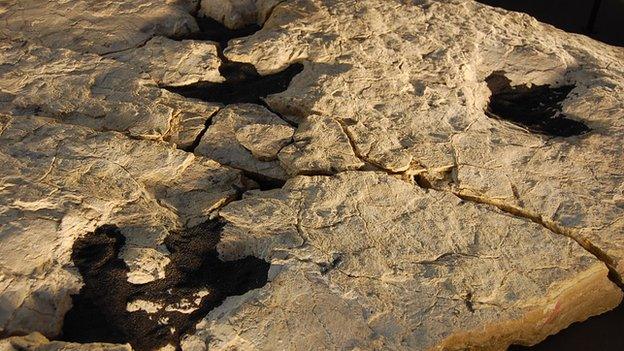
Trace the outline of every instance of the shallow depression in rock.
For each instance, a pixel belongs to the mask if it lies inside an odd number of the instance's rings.
[[[218,221],[209,221],[179,233],[172,233],[164,241],[170,253],[171,261],[166,269],[166,278],[142,285],[128,283],[126,275],[130,269],[118,255],[126,240],[118,228],[111,225],[103,226],[76,241],[73,247],[72,259],[83,278],[84,285],[79,294],[72,296],[73,308],[66,314],[63,327],[62,341],[86,342],[130,343],[135,350],[152,350],[170,344],[179,348],[180,337],[193,331],[197,322],[211,310],[219,305],[229,296],[241,295],[250,290],[266,285],[269,263],[253,257],[227,262],[221,261],[215,248],[219,240],[223,224]]]
[[[562,103],[573,89],[574,85],[568,85],[557,87],[551,87],[547,85],[519,86],[511,86],[509,79],[499,72],[495,72],[486,79],[487,84],[492,93],[486,113],[489,117],[506,121],[525,128],[531,132],[560,137],[567,137],[589,133],[590,128],[583,123],[569,118],[561,112]]]

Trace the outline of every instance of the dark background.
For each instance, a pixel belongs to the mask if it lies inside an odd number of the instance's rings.
[[[597,13],[595,25],[591,33],[587,27],[595,0],[476,0],[481,3],[514,11],[523,12],[531,15],[542,22],[548,23],[563,30],[587,35],[597,40],[616,46],[624,46],[624,0],[601,0],[601,5]]]

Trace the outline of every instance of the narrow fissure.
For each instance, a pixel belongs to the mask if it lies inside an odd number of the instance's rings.
[[[192,144],[182,149],[183,150],[187,152],[194,152],[195,150],[199,145],[200,144],[203,137],[209,128],[212,124],[213,119],[219,111],[218,109],[217,111],[213,113],[210,117],[207,118],[204,124],[204,127],[194,140]]]
[[[562,103],[573,89],[574,85],[569,85],[557,87],[551,87],[547,85],[534,85],[530,87],[525,85],[517,86],[511,86],[511,81],[501,72],[495,72],[485,80],[492,93],[489,104],[486,110],[486,115],[491,118],[509,122],[524,128],[532,132],[558,137],[568,137],[582,135],[591,131],[584,123],[569,118],[561,112],[562,108]]]
[[[165,240],[165,245],[171,253],[169,257],[171,261],[167,266],[165,278],[141,285],[130,284],[127,280],[128,266],[118,255],[126,240],[118,227],[111,225],[103,226],[77,240],[73,246],[72,259],[85,283],[79,294],[72,296],[73,307],[65,316],[61,340],[85,343],[93,342],[130,343],[135,350],[142,351],[154,350],[169,344],[179,349],[182,336],[193,332],[197,322],[230,296],[240,295],[265,285],[270,264],[260,259],[252,257],[226,262],[219,260],[216,248],[223,225],[220,220],[212,220],[178,233],[171,233]]]

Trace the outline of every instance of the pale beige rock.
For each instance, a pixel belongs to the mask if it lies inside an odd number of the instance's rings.
[[[187,40],[177,41],[159,36],[148,41],[145,45],[138,48],[114,54],[107,56],[119,61],[131,63],[137,65],[153,79],[157,84],[167,86],[180,86],[192,84],[198,82],[210,82],[219,83],[225,80],[219,72],[221,61],[218,55],[216,43]]]
[[[278,271],[267,286],[242,297],[231,298],[222,307],[211,312],[199,326],[197,335],[205,339],[210,348],[223,349],[229,347],[268,350],[280,344],[284,349],[301,350],[310,345],[333,349],[357,348],[368,349],[462,350],[469,348],[501,350],[513,342],[532,344],[576,321],[612,308],[622,300],[622,292],[608,279],[606,266],[569,238],[555,234],[537,224],[505,214],[489,206],[465,202],[447,192],[425,191],[384,173],[348,172],[333,176],[297,177],[289,180],[282,189],[265,192],[249,191],[243,200],[229,204],[220,213],[228,221],[218,248],[225,260],[254,255],[271,260]]]
[[[291,143],[294,132],[294,129],[288,125],[275,125],[253,124],[242,127],[236,131],[236,138],[239,143],[253,154],[254,157],[263,161],[269,161],[276,160],[279,152],[283,147]]]
[[[202,0],[200,13],[207,17],[210,17],[222,23],[226,26],[232,29],[236,29],[255,24],[263,24],[266,20],[275,6],[285,1],[283,0]]]
[[[0,28],[0,38],[7,38],[13,40],[23,40],[40,45],[55,48],[65,48],[81,52],[104,54],[130,49],[140,45],[157,35],[177,37],[199,30],[195,21],[190,12],[194,9],[193,0],[138,0],[130,2],[122,0],[76,0],[72,1],[56,0],[6,0],[0,6],[0,20],[3,24]]]
[[[205,156],[226,165],[268,178],[281,180],[286,178],[286,174],[277,161],[263,161],[264,157],[256,157],[237,140],[237,135],[243,134],[242,128],[258,124],[271,126],[275,128],[279,126],[293,129],[285,121],[262,106],[250,104],[238,104],[228,106],[218,112],[212,119],[212,123],[204,135],[195,151],[196,154]],[[272,142],[281,143],[280,139]]]
[[[101,343],[82,344],[53,341],[49,341],[46,337],[39,333],[32,333],[28,335],[12,337],[6,339],[0,340],[0,350],[5,351],[131,351],[132,349],[130,345],[120,345]]]
[[[329,117],[313,115],[306,118],[299,126],[294,136],[294,143],[283,149],[279,155],[280,162],[288,173],[292,175],[305,174],[331,174],[347,170],[357,170],[365,165],[355,154],[348,137],[344,132],[342,126],[335,120]]]
[[[38,331],[51,336],[57,335],[64,315],[71,303],[69,295],[77,292],[81,285],[79,276],[72,268],[70,256],[74,240],[104,224],[117,224],[128,240],[121,255],[130,267],[129,281],[141,284],[163,276],[168,253],[162,242],[169,231],[194,225],[209,218],[217,208],[234,198],[241,185],[239,172],[223,167],[217,163],[176,149],[165,143],[134,140],[115,132],[101,133],[84,127],[60,124],[51,119],[26,116],[1,116],[0,121],[0,159],[4,165],[0,181],[0,263],[0,332],[15,333]]]
[[[37,113],[55,118],[67,123],[84,125],[94,129],[123,131],[142,138],[161,139],[171,132],[172,125],[179,122],[175,119],[189,112],[204,114],[207,119],[214,111],[215,105],[187,99],[159,88],[149,76],[142,74],[140,67],[91,54],[81,54],[63,49],[49,49],[44,47],[14,42],[0,42],[0,58],[5,64],[0,67],[0,90],[9,98],[0,105],[0,109],[15,114]]]
[[[362,349],[503,350],[510,342],[532,344],[572,323],[612,308],[622,300],[622,292],[608,280],[606,263],[624,275],[624,149],[624,50],[562,32],[524,15],[491,8],[466,0],[433,1],[373,0],[203,0],[201,12],[234,28],[263,23],[265,28],[251,37],[232,40],[225,54],[230,60],[251,63],[263,74],[275,73],[298,61],[305,67],[285,92],[265,98],[271,109],[299,124],[293,146],[284,146],[293,128],[265,108],[253,105],[223,106],[180,97],[157,87],[218,79],[214,44],[152,37],[180,37],[198,29],[190,15],[198,1],[176,0],[105,1],[11,0],[0,5],[0,112],[12,115],[0,117],[0,284],[0,333],[41,332],[55,336],[81,279],[69,261],[73,240],[102,224],[118,224],[128,241],[121,254],[130,268],[129,282],[142,283],[163,277],[169,258],[162,241],[167,232],[203,221],[236,196],[242,187],[239,172],[157,141],[136,141],[136,137],[165,141],[195,152],[262,178],[285,179],[299,173],[322,173],[378,167],[394,175],[361,171],[290,179],[282,189],[249,192],[220,212],[228,222],[219,250],[226,260],[254,254],[272,262],[267,286],[229,299],[203,319],[195,333],[181,340],[185,351],[216,349]],[[577,84],[564,106],[564,112],[592,128],[590,135],[551,139],[484,116],[490,93],[484,81],[493,71],[504,71],[514,84]],[[60,349],[89,349],[95,346],[49,342],[35,335],[18,342]],[[435,188],[426,192],[399,178]],[[189,311],[195,307],[181,300],[178,310]],[[155,308],[137,303],[129,308]],[[199,141],[207,121],[212,124]]]
[[[300,121],[311,115],[329,116],[343,120],[356,152],[366,161],[390,171],[416,175],[437,187],[441,187],[543,222],[554,230],[571,235],[593,252],[603,253],[620,274],[624,274],[624,211],[622,204],[624,112],[624,49],[602,44],[583,36],[565,33],[523,14],[504,11],[466,0],[426,1],[416,4],[382,0],[349,1],[295,0],[277,6],[261,31],[231,43],[225,54],[230,60],[253,63],[261,73],[272,73],[283,69],[293,62],[305,62],[305,70],[294,78],[288,90],[266,98],[272,109]],[[504,71],[513,84],[575,84],[576,88],[564,103],[564,112],[571,118],[583,121],[593,130],[584,137],[552,138],[529,133],[508,123],[490,119],[483,114],[490,95],[484,79],[496,71]]]

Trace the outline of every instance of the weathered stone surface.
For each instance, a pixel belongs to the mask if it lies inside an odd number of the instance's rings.
[[[280,161],[288,173],[292,175],[305,174],[331,174],[347,170],[357,170],[365,165],[355,154],[348,137],[344,132],[342,126],[333,118],[313,115],[306,118],[299,126],[294,137],[294,143],[283,149],[279,155]]]
[[[170,40],[198,30],[193,14],[198,0],[93,1],[11,0],[0,5],[0,159],[4,164],[0,176],[0,335],[38,331],[54,338],[81,280],[69,258],[74,240],[103,224],[117,224],[127,240],[120,255],[129,267],[128,281],[139,284],[163,279],[172,257],[162,242],[167,233],[203,222],[246,189],[237,168],[258,181],[290,179],[282,189],[248,192],[220,213],[228,222],[219,249],[225,260],[253,255],[272,261],[269,285],[229,299],[203,319],[196,331],[182,340],[183,350],[230,349],[364,349],[501,350],[511,343],[532,344],[572,323],[612,308],[622,300],[622,293],[607,277],[607,266],[624,275],[624,102],[624,51],[546,26],[525,15],[490,8],[468,0],[431,1],[375,0],[203,0],[199,14],[217,19],[232,29],[260,23],[265,27],[251,37],[233,39],[225,52],[229,80],[240,82],[243,97],[263,103],[298,126],[297,130],[262,106],[205,103],[168,92],[158,86],[184,86],[201,81],[222,82],[216,46],[210,42]],[[590,130],[585,135],[561,136],[540,133],[485,112],[496,90],[486,82],[494,73],[508,77],[512,85],[576,86],[563,102],[563,114]],[[254,68],[239,63],[250,63],[263,75],[279,72],[295,62],[305,67],[284,92],[264,98],[278,80],[257,85]],[[2,340],[2,347],[45,349],[113,349],[117,346],[64,344],[32,336]],[[160,308],[133,300],[121,305],[137,313]],[[210,101],[225,101],[199,92],[197,96]]]
[[[171,125],[177,123],[176,118],[190,111],[204,113],[208,118],[214,111],[214,104],[186,99],[159,88],[154,80],[143,74],[141,67],[90,54],[81,54],[63,49],[49,49],[44,47],[3,41],[0,45],[0,58],[5,64],[0,67],[0,89],[7,97],[0,107],[2,110],[17,114],[37,113],[55,118],[67,123],[84,125],[94,129],[123,131],[143,138],[156,139],[166,137],[171,131]]]
[[[158,85],[179,86],[204,81],[219,83],[225,80],[218,71],[221,61],[218,55],[216,43],[186,40],[178,41],[159,36],[148,41],[145,45],[135,49],[109,55],[110,57],[123,62],[133,63],[141,67],[142,71],[147,73]]]
[[[235,197],[240,186],[240,174],[215,162],[180,151],[166,144],[149,141],[133,140],[114,132],[102,133],[83,127],[61,124],[47,118],[24,116],[2,116],[0,120],[0,159],[4,165],[0,181],[0,278],[0,332],[23,332],[38,331],[51,336],[58,335],[63,316],[70,306],[70,294],[78,292],[81,282],[70,264],[71,247],[75,239],[103,224],[117,224],[128,239],[121,255],[130,267],[129,282],[143,283],[163,276],[168,253],[162,242],[168,231],[190,226],[206,220],[221,205]]]
[[[70,49],[76,51],[103,54],[125,50],[141,45],[155,35],[171,36],[179,36],[199,30],[190,12],[194,9],[194,0],[140,0],[129,2],[122,0],[79,0],[73,1],[51,0],[6,0],[0,6],[0,21],[3,25],[0,29],[0,39],[23,40],[49,47]]]
[[[219,250],[224,259],[232,259],[252,255],[272,260],[275,271],[272,282],[260,290],[231,300],[210,314],[199,327],[198,337],[206,339],[209,347],[226,348],[272,349],[277,344],[286,349],[307,349],[306,345],[334,349],[354,348],[371,349],[425,349],[456,350],[469,348],[501,350],[513,342],[534,343],[574,321],[610,309],[621,301],[622,292],[608,279],[606,266],[570,239],[553,233],[535,223],[507,215],[488,206],[465,202],[447,192],[425,191],[384,173],[348,172],[333,176],[297,177],[289,180],[282,189],[265,192],[248,192],[243,200],[229,204],[220,213],[229,223],[225,228]]]
[[[279,152],[283,147],[291,143],[294,132],[293,128],[287,125],[277,125],[253,124],[242,127],[236,131],[236,138],[239,143],[253,154],[254,157],[263,161],[269,161],[276,160]]]
[[[255,24],[263,24],[275,6],[285,0],[201,0],[201,13],[205,16],[210,17],[222,23],[229,28],[236,29]]]
[[[260,124],[270,126],[274,128],[292,128],[285,121],[262,106],[250,104],[229,105],[217,113],[212,119],[212,123],[202,138],[200,143],[195,150],[196,154],[205,156],[224,164],[255,174],[274,179],[285,179],[286,175],[278,161],[263,161],[264,157],[260,155],[256,158],[244,145],[250,146],[249,138],[243,138],[243,145],[237,138],[237,133],[239,137],[245,132],[244,128]],[[280,135],[276,140],[274,135],[268,135],[268,142],[282,144]],[[259,143],[251,142],[257,145]]]
[[[128,345],[119,345],[99,343],[86,344],[70,343],[55,341],[50,341],[44,336],[39,333],[32,333],[28,335],[8,338],[0,341],[0,350],[5,351],[81,351],[130,351],[133,349]]]
[[[492,203],[540,220],[559,231],[572,235],[589,248],[604,252],[620,273],[624,274],[624,208],[622,204],[624,109],[621,97],[624,93],[624,49],[601,44],[583,36],[565,33],[525,15],[492,8],[468,0],[426,1],[416,4],[379,0],[330,2],[318,0],[297,0],[279,4],[262,30],[250,37],[232,42],[225,53],[230,60],[253,63],[260,73],[276,72],[296,61],[305,61],[305,70],[295,78],[287,91],[269,97],[267,101],[274,110],[300,121],[311,115],[323,115],[344,120],[357,153],[367,161],[393,172],[416,174],[432,183],[469,196],[475,200]],[[591,130],[588,134],[563,138],[531,133],[507,122],[487,117],[484,112],[491,94],[484,80],[494,72],[503,72],[514,85],[527,84],[576,85],[563,104],[563,111],[569,118],[585,123]]]

